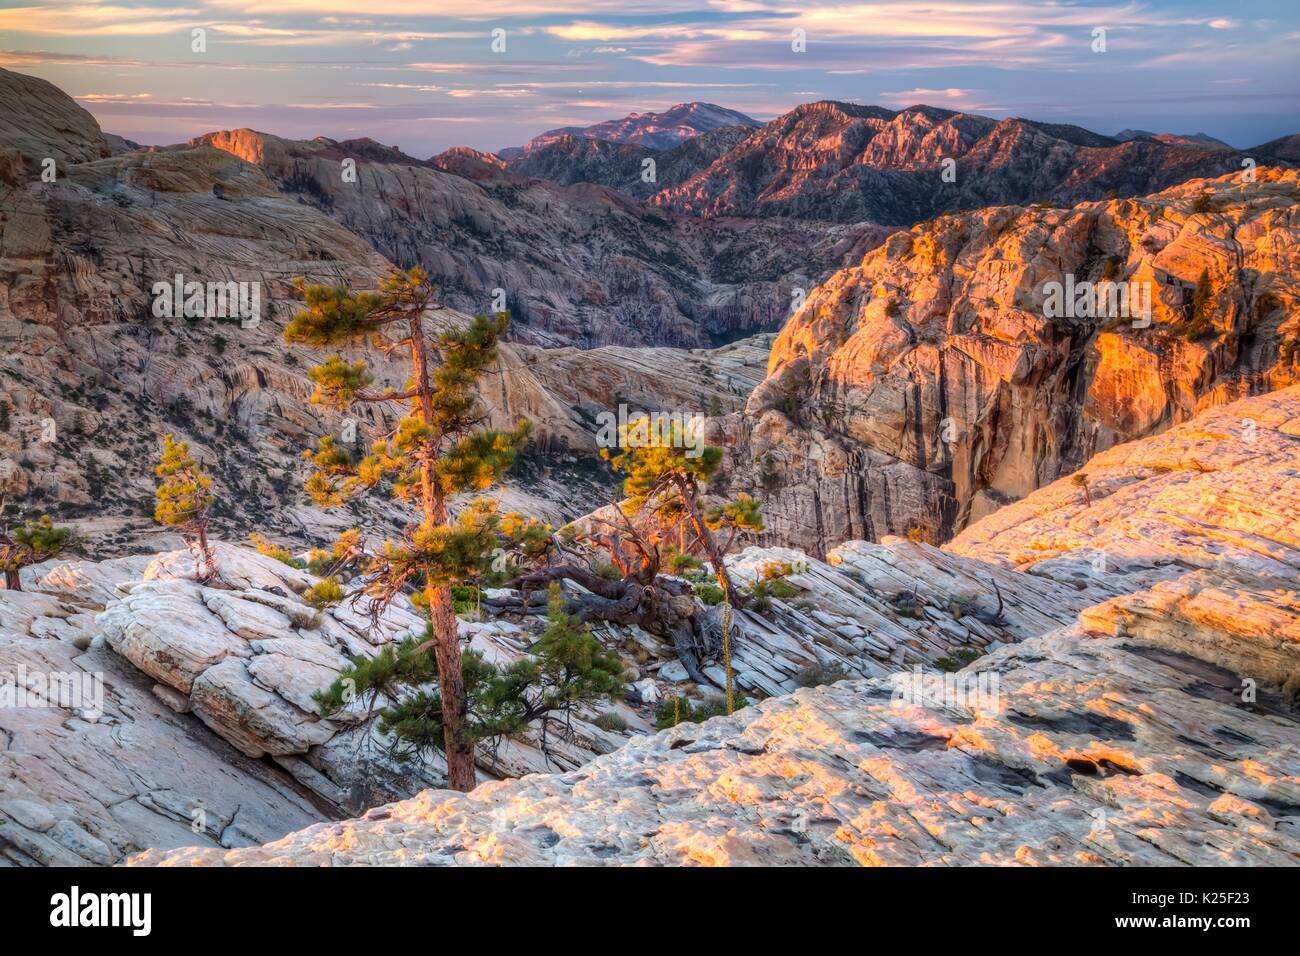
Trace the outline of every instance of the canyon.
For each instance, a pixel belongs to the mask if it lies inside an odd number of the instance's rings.
[[[1119,442],[1159,432],[1214,404],[1294,383],[1300,328],[1296,171],[1261,169],[1258,176],[1194,180],[1150,196],[1056,208],[1004,206],[948,216],[896,233],[855,266],[840,271],[815,289],[775,340],[765,381],[750,395],[744,412],[719,421],[717,442],[731,447],[730,474],[763,497],[770,538],[822,553],[842,540],[914,532],[941,542],[977,519],[1078,468],[1093,454]],[[1052,317],[1044,302],[1051,286],[1076,281],[1142,287],[1150,298],[1149,314],[1128,316],[1115,312]],[[1205,327],[1189,336],[1196,286],[1206,276]]]
[[[22,591],[0,589],[0,694],[23,692],[28,705],[0,708],[0,865],[1293,864],[1300,858],[1300,218],[1297,136],[1240,151],[1200,135],[1121,133],[918,106],[899,111],[827,101],[802,105],[768,123],[705,102],[553,131],[497,155],[459,147],[422,160],[365,138],[293,140],[241,127],[147,148],[113,135],[53,84],[0,69],[0,526],[43,512],[77,531],[78,552],[21,569]],[[633,625],[595,624],[592,635],[626,667],[623,691],[551,735],[535,727],[478,749],[476,790],[445,791],[446,763],[400,761],[373,714],[356,705],[325,716],[315,698],[353,659],[372,659],[423,628],[422,612],[403,594],[374,622],[348,601],[322,609],[307,594],[319,578],[246,543],[255,531],[298,556],[352,525],[398,534],[410,514],[382,500],[328,513],[303,494],[303,451],[326,434],[357,448],[392,425],[378,405],[351,418],[313,404],[308,355],[282,335],[300,306],[294,280],[372,290],[394,268],[423,267],[439,292],[425,318],[435,329],[463,328],[475,313],[510,312],[510,334],[478,389],[488,427],[533,422],[530,442],[498,492],[501,504],[570,531],[623,494],[602,456],[599,421],[644,410],[698,415],[723,461],[702,502],[759,498],[765,527],[740,538],[724,566],[749,594],[777,577],[787,590],[734,609],[730,665],[741,707],[732,714],[664,728],[663,706],[708,708],[729,685],[721,657],[706,657],[693,681],[670,642]],[[153,523],[154,467],[164,432],[183,437],[214,476],[216,574],[201,577],[181,537]],[[460,642],[495,664],[521,661],[538,645],[544,621],[480,606],[459,613]],[[177,279],[256,286],[258,314],[160,315],[153,287]],[[1049,305],[1051,288],[1116,282],[1150,296],[1140,314]],[[377,388],[405,388],[401,363],[378,361]],[[684,575],[686,601],[707,600]]]

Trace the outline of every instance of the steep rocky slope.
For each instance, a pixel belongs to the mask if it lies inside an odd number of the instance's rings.
[[[509,163],[510,172],[562,184],[594,183],[610,187],[639,199],[644,199],[687,180],[706,168],[751,134],[752,128],[744,126],[728,126],[688,139],[669,149],[657,150],[633,143],[621,143],[575,135],[560,135]],[[653,160],[653,168],[647,166],[646,160]]]
[[[1082,204],[1072,209],[1000,207],[946,217],[896,234],[862,261],[817,287],[776,339],[766,380],[751,396],[745,413],[718,423],[717,440],[732,444],[732,484],[762,495],[771,542],[795,543],[819,554],[840,541],[916,530],[933,540],[945,540],[970,522],[1080,466],[1091,455],[1120,441],[1157,432],[1213,404],[1295,381],[1300,325],[1300,173],[1260,169],[1254,183],[1235,177],[1195,181],[1140,199]],[[1048,316],[1048,283],[1082,283],[1109,279],[1150,294],[1150,321],[1121,311]],[[1204,271],[1209,282],[1201,330],[1196,332],[1194,286]]]
[[[1002,120],[919,105],[897,112],[877,107],[827,101],[802,105],[755,131],[691,179],[661,191],[650,200],[657,205],[690,214],[735,216],[780,215],[840,222],[865,220],[903,226],[941,213],[989,205],[1041,201],[1064,205],[1110,197],[1147,194],[1193,178],[1218,176],[1241,170],[1251,150],[1207,149],[1203,143],[1135,139],[1123,143],[1078,127],[1015,118]],[[1267,149],[1255,161],[1279,160],[1278,152]],[[945,161],[953,174],[945,179]]]
[[[222,149],[260,167],[280,190],[332,218],[369,242],[387,259],[403,267],[420,264],[439,286],[446,304],[471,313],[492,308],[498,288],[515,320],[512,337],[535,344],[593,346],[609,344],[701,346],[756,330],[775,329],[788,314],[792,286],[809,287],[813,281],[879,240],[882,231],[867,225],[832,227],[816,223],[730,222],[702,223],[645,207],[622,193],[591,184],[566,186],[518,175],[488,158],[461,151],[423,162],[369,141],[292,141],[242,128],[205,135],[194,142]],[[355,182],[345,179],[344,160],[355,162]]]
[[[0,103],[23,105],[17,109],[12,105],[0,110],[0,184],[16,183],[31,175],[40,176],[45,159],[54,159],[56,172],[64,171],[68,163],[92,161],[109,155],[110,146],[92,116],[73,102],[55,86],[38,78],[0,70]]]
[[[1300,386],[1213,410],[1165,434],[1104,453],[1086,464],[1099,499],[1080,505],[1077,485],[1063,480],[1012,505],[953,544],[989,574],[1021,573],[1075,595],[1073,605],[1039,593],[1036,606],[1072,622],[991,652],[948,679],[918,673],[833,683],[750,705],[734,714],[640,738],[576,771],[491,783],[465,795],[433,790],[344,822],[315,825],[259,848],[150,850],[134,859],[138,864],[257,865],[783,864],[1294,865],[1300,862],[1300,606],[1296,479],[1300,472]],[[904,550],[917,561],[950,561],[951,553],[893,540],[866,551]],[[831,561],[860,569],[859,544],[831,554]],[[1230,422],[1253,422],[1250,438],[1233,436]],[[1097,550],[1117,553],[1114,566],[1092,559]]]

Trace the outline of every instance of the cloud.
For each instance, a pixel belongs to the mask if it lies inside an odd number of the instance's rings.
[[[44,51],[3,50],[0,53],[0,66],[29,66],[47,64],[59,64],[92,66],[105,65],[118,66],[131,65],[141,65],[145,62],[136,58]]]
[[[94,103],[118,103],[137,102],[151,99],[153,95],[149,93],[127,94],[112,94],[88,93],[73,96],[78,101]]]
[[[445,146],[466,142],[456,132],[437,133],[437,124],[482,122],[481,148],[526,141],[556,114],[642,111],[680,90],[679,100],[709,97],[752,114],[771,115],[816,98],[855,99],[902,107],[920,101],[973,112],[992,112],[991,104],[1020,104],[1029,89],[1037,102],[1015,110],[1036,117],[1076,113],[1106,102],[1103,123],[1155,128],[1193,122],[1219,136],[1233,135],[1189,107],[1166,116],[1127,110],[1117,104],[1125,92],[1252,90],[1281,95],[1297,88],[1293,50],[1300,14],[1281,0],[1259,0],[1250,13],[1237,16],[1172,0],[599,0],[480,0],[464,9],[420,0],[111,0],[8,0],[21,5],[0,9],[0,31],[11,50],[0,53],[0,65],[27,70],[72,91],[82,90],[93,113],[155,112],[141,122],[165,132],[172,109],[177,131],[189,123],[251,125],[286,133],[297,130],[337,134],[347,121],[396,141],[403,122],[422,123],[421,144]],[[1258,142],[1293,130],[1292,101],[1254,97],[1252,110],[1270,119],[1236,135]],[[208,28],[208,54],[189,55],[189,29]],[[488,35],[496,26],[508,30],[509,54],[491,55]],[[1101,57],[1090,50],[1094,27],[1107,29],[1109,51]],[[219,69],[222,104],[194,105],[213,91],[210,70]],[[791,30],[807,34],[806,53],[791,51]],[[315,121],[293,106],[315,102],[322,119]],[[1220,119],[1231,125],[1242,112],[1225,106]],[[348,104],[349,95],[361,93],[368,105]],[[479,118],[453,121],[463,109]]]

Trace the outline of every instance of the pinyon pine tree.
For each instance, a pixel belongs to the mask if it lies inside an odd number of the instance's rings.
[[[560,731],[569,731],[572,716],[580,706],[617,698],[625,681],[624,666],[616,654],[605,652],[587,625],[566,613],[558,584],[551,585],[547,626],[528,655],[501,666],[487,661],[477,651],[465,650],[460,661],[465,706],[458,732],[470,747],[495,745],[499,740],[523,733],[534,721],[541,724],[539,745],[546,754],[552,724],[558,721]],[[372,706],[380,701],[379,731],[394,738],[393,754],[402,759],[418,756],[431,749],[445,749],[444,671],[414,638],[408,638],[395,649],[391,644],[372,659],[356,658],[331,687],[315,697],[326,716],[346,706],[352,693]]]
[[[627,423],[617,436],[617,447],[603,453],[617,473],[624,474],[625,501],[562,530],[544,554],[545,566],[532,566],[513,581],[518,593],[497,594],[483,602],[487,608],[535,615],[545,610],[545,591],[552,582],[568,580],[581,586],[582,593],[566,594],[565,610],[583,622],[602,621],[637,626],[671,641],[683,666],[698,684],[708,683],[699,663],[704,656],[721,656],[731,691],[731,608],[745,606],[749,597],[736,587],[722,559],[738,534],[763,530],[758,500],[744,494],[708,509],[703,503],[704,488],[720,466],[723,449],[700,445],[697,435],[684,435],[681,423],[642,417]],[[665,565],[683,572],[696,563],[690,556],[698,550],[709,562],[722,603],[721,620],[694,600],[698,590],[685,580],[660,574]],[[728,713],[734,706],[734,691],[728,693]]]
[[[647,508],[664,530],[686,528],[692,545],[702,550],[723,593],[722,647],[725,671],[727,714],[734,710],[730,641],[730,608],[744,605],[746,598],[734,586],[723,559],[737,533],[761,531],[764,527],[758,500],[745,494],[705,512],[701,504],[702,491],[722,463],[723,448],[699,445],[697,436],[685,435],[683,426],[670,420],[666,428],[647,417],[629,423],[620,435],[617,449],[601,451],[616,473],[625,473],[623,511],[630,515]],[[720,546],[713,533],[726,530],[727,541]]]
[[[10,590],[21,590],[19,572],[21,568],[56,557],[72,542],[73,534],[71,528],[55,526],[48,515],[42,515],[38,520],[26,520],[22,526],[11,533],[0,529],[0,570],[4,571],[6,588]]]
[[[492,502],[477,500],[453,519],[447,503],[451,495],[488,489],[508,470],[530,431],[526,421],[508,433],[480,427],[483,413],[473,391],[479,378],[496,357],[497,342],[507,326],[507,316],[478,316],[465,328],[437,332],[429,328],[424,313],[433,293],[419,267],[384,278],[378,292],[353,292],[346,288],[296,283],[306,306],[286,328],[285,341],[317,348],[358,347],[388,355],[398,352],[408,360],[411,375],[403,389],[376,391],[365,360],[350,362],[334,353],[308,373],[316,386],[312,401],[342,412],[369,403],[406,405],[406,412],[359,462],[329,437],[321,437],[316,453],[305,453],[315,467],[305,489],[323,507],[337,506],[385,482],[396,499],[412,506],[415,514],[400,540],[387,542],[363,563],[362,574],[374,617],[401,592],[413,591],[412,601],[428,616],[426,640],[404,649],[391,665],[419,678],[437,674],[437,729],[442,737],[450,788],[468,792],[475,784],[474,741],[467,728],[466,673],[474,669],[469,658],[463,667],[451,586],[476,579],[489,567],[502,523]],[[331,598],[338,596],[337,582],[326,582]]]
[[[164,449],[155,473],[161,480],[155,492],[155,520],[162,525],[177,528],[189,546],[197,545],[196,573],[200,579],[206,579],[215,572],[215,561],[206,534],[215,497],[211,494],[212,480],[200,463],[190,455],[188,441],[175,441],[169,433],[164,438]]]

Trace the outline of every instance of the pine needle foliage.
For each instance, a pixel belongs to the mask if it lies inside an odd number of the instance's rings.
[[[469,791],[474,785],[474,734],[463,680],[483,680],[480,663],[461,655],[451,587],[474,582],[489,571],[493,554],[501,542],[503,517],[492,500],[476,499],[453,518],[448,502],[456,495],[483,492],[499,482],[528,438],[529,424],[523,420],[510,432],[483,427],[485,415],[474,392],[479,379],[497,359],[497,343],[509,324],[507,315],[476,316],[467,327],[438,330],[426,314],[434,293],[419,267],[389,275],[374,292],[297,282],[296,288],[306,307],[287,325],[286,342],[321,349],[356,349],[364,355],[350,360],[335,351],[309,371],[315,403],[343,413],[365,405],[401,409],[395,421],[383,415],[386,428],[360,461],[328,436],[321,438],[316,450],[303,453],[313,466],[305,487],[312,500],[324,507],[338,507],[368,492],[385,491],[412,510],[412,520],[400,538],[383,542],[361,561],[360,578],[374,618],[400,594],[407,593],[429,620],[425,638],[378,659],[376,675],[386,667],[379,689],[402,677],[445,673],[436,694],[422,691],[415,711],[405,697],[391,723],[398,729],[415,720],[425,733],[442,733],[450,788]],[[376,389],[369,359],[375,353],[405,356],[410,374],[403,388]]]
[[[164,436],[164,446],[159,463],[154,470],[160,481],[156,489],[154,517],[159,524],[177,529],[189,545],[198,544],[197,573],[201,579],[208,577],[215,571],[215,561],[206,535],[215,498],[211,491],[212,480],[203,467],[190,453],[188,442],[175,440],[170,433]]]
[[[565,611],[559,584],[551,586],[546,628],[527,656],[506,664],[489,663],[475,650],[463,650],[459,669],[464,690],[464,718],[459,731],[471,744],[492,746],[504,739],[518,736],[539,723],[544,751],[554,731],[567,732],[578,708],[617,698],[625,679],[624,668],[617,655],[605,652],[587,625]],[[423,648],[423,643],[410,636],[396,646],[389,645],[372,659],[355,658],[331,687],[315,696],[324,716],[333,715],[356,700],[379,714],[379,730],[393,739],[392,752],[400,759],[424,758],[435,751],[445,753],[445,727],[443,717],[443,691],[437,659]]]
[[[55,558],[75,541],[72,529],[55,525],[49,515],[42,515],[35,520],[29,519],[11,533],[0,531],[0,571],[4,572],[7,590],[21,590],[19,575],[21,568]]]

